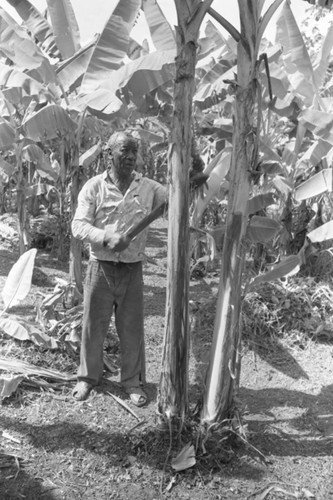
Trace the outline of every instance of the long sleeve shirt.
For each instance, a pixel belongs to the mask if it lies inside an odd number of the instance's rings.
[[[144,177],[136,171],[128,189],[124,195],[111,180],[106,171],[87,181],[81,190],[78,197],[78,206],[72,222],[72,232],[75,238],[89,242],[90,246],[90,260],[103,260],[128,263],[142,261],[146,244],[148,228],[141,232],[132,240],[127,248],[121,252],[116,252],[103,246],[106,226],[116,232],[123,233],[135,225],[159,205],[166,200],[167,194],[166,189],[156,181]]]

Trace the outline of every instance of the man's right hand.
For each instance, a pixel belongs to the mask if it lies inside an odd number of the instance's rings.
[[[116,252],[120,252],[124,250],[129,246],[130,240],[126,235],[116,232],[113,230],[106,228],[105,231],[104,242],[104,246],[107,248]]]

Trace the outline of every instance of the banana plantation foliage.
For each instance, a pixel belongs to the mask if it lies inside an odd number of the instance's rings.
[[[39,11],[27,0],[7,0],[22,22],[12,18],[4,8],[0,8],[0,213],[17,215],[20,253],[23,257],[2,293],[6,309],[1,313],[0,326],[4,332],[42,339],[55,349],[45,311],[70,294],[72,302],[71,324],[80,320],[82,295],[82,262],[87,249],[70,236],[70,221],[75,210],[78,192],[86,180],[100,171],[104,152],[103,143],[113,130],[127,128],[141,140],[138,170],[169,186],[168,276],[165,337],[158,405],[161,418],[184,420],[188,411],[187,362],[189,352],[188,285],[191,274],[221,264],[220,285],[209,365],[203,396],[201,423],[208,426],[229,416],[239,379],[243,297],[261,284],[293,275],[325,249],[333,237],[331,210],[333,135],[332,63],[333,25],[328,22],[324,32],[317,33],[315,38],[307,37],[296,23],[289,0],[239,2],[240,31],[225,20],[222,2],[218,12],[211,7],[212,0],[186,2],[175,0],[179,24],[171,26],[156,0],[117,0],[101,32],[83,46],[71,0],[46,0],[47,14]],[[71,283],[61,283],[43,305],[43,328],[32,324],[19,325],[11,319],[10,308],[25,297],[29,286],[36,248],[46,246],[69,264]],[[140,45],[131,35],[139,17],[144,17],[148,27],[147,38]],[[309,8],[307,19],[328,18],[326,1]],[[274,44],[265,38],[265,30],[276,12],[278,16]],[[196,192],[191,191],[189,179],[203,174],[205,182]],[[9,230],[0,220],[0,230],[4,233]]]

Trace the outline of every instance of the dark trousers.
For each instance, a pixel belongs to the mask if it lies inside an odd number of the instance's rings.
[[[144,320],[143,311],[143,291],[142,262],[129,263],[115,263],[107,261],[89,261],[84,290],[84,307],[82,337],[80,357],[80,364],[78,372],[78,379],[86,381],[94,385],[100,383],[103,373],[103,345],[113,312],[115,316],[115,323],[120,342],[121,358],[121,383],[123,387],[136,387],[145,382]]]

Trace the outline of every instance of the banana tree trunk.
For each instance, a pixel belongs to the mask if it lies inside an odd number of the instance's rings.
[[[21,256],[29,247],[30,242],[29,227],[28,218],[26,206],[25,184],[21,154],[21,150],[20,146],[16,152],[16,157],[18,168],[18,175],[16,191],[17,193],[17,204],[18,222],[19,244],[19,251]]]
[[[169,208],[168,217],[169,221],[168,242],[167,287],[165,329],[161,374],[158,399],[158,409],[161,416],[171,418],[177,425],[177,418],[181,424],[187,412],[188,402],[188,368],[189,348],[188,303],[189,275],[189,170],[191,162],[192,126],[191,128],[192,103],[195,87],[194,77],[195,73],[197,41],[199,30],[204,14],[211,2],[192,1],[192,9],[195,14],[192,18],[186,1],[176,0],[178,23],[176,30],[177,47],[176,72],[174,91],[174,109],[172,129],[170,140],[168,161],[169,169]]]
[[[239,366],[240,321],[241,309],[241,284],[244,265],[244,248],[243,239],[247,224],[249,191],[250,187],[249,172],[257,159],[257,140],[255,116],[256,92],[256,54],[259,13],[259,6],[257,0],[250,0],[246,2],[239,0],[239,6],[241,21],[241,39],[238,43],[238,65],[234,122],[233,151],[230,174],[231,178],[229,193],[227,226],[222,257],[221,272],[218,298],[210,360],[206,378],[206,385],[201,416],[202,423],[208,425],[226,418],[230,412],[233,400],[235,384],[237,383]]]
[[[71,283],[75,283],[78,290],[81,294],[83,293],[82,272],[82,242],[71,235],[70,244],[70,262],[69,271]],[[73,217],[77,207],[77,201],[80,188],[79,154],[79,150],[77,145],[75,145],[73,157],[73,165],[71,173],[71,218]]]

